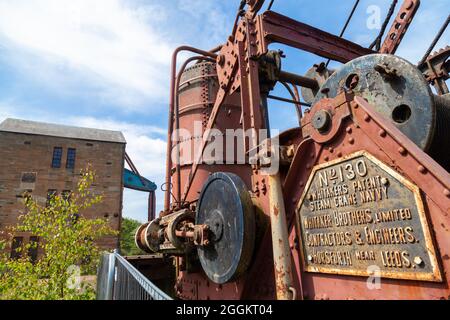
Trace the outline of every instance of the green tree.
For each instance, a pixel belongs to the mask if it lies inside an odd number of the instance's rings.
[[[95,243],[95,240],[107,235],[114,235],[118,233],[111,229],[106,219],[88,219],[83,216],[83,211],[92,206],[98,204],[102,201],[102,196],[94,193],[91,187],[95,178],[94,171],[89,167],[80,173],[80,178],[77,184],[77,190],[71,194],[53,195],[46,205],[41,205],[29,195],[24,196],[25,213],[19,217],[19,223],[9,231],[10,237],[17,232],[24,232],[39,237],[39,244],[42,254],[37,261],[32,262],[25,253],[37,243],[28,244],[16,250],[23,253],[20,258],[12,259],[5,252],[0,255],[0,299],[44,299],[48,300],[61,299],[95,299],[95,289],[86,283],[80,282],[80,275],[89,274],[95,274],[100,255],[100,250]]]
[[[146,254],[135,245],[135,233],[138,228],[142,223],[136,220],[128,218],[123,218],[122,220],[120,238],[120,248],[121,254],[125,256],[136,255]]]

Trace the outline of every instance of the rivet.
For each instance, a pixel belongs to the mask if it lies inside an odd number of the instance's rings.
[[[348,140],[350,144],[354,144],[355,141],[354,138],[349,138],[349,140]]]
[[[346,132],[350,134],[352,133],[352,128],[351,127],[347,127]]]
[[[421,165],[419,165],[418,169],[420,173],[425,174],[427,171],[427,169]]]
[[[329,150],[330,153],[333,153],[334,152],[334,148],[330,147]]]
[[[381,181],[382,184],[386,186],[387,185],[389,184],[389,180],[386,178],[382,178]]]
[[[406,149],[402,147],[400,147],[399,146],[398,151],[401,155],[406,155],[407,153]]]
[[[327,156],[325,156],[324,159],[325,161],[329,161],[329,157]]]
[[[367,123],[368,122],[372,119],[371,118],[367,113],[364,117],[364,119]]]
[[[446,197],[450,198],[450,191],[448,189],[444,189],[444,191],[443,192]]]
[[[308,255],[307,259],[309,260],[307,261],[312,261],[313,259],[314,258],[310,255]]]
[[[386,137],[386,131],[383,129],[382,128],[379,132],[379,135],[382,137]]]
[[[342,152],[338,152],[337,155],[337,157],[342,157],[343,153],[342,155]]]
[[[416,265],[420,265],[423,264],[423,261],[421,257],[417,256],[414,258],[414,262]]]

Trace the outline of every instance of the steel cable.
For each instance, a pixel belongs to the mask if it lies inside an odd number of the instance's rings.
[[[356,0],[356,1],[353,7],[351,12],[348,17],[346,22],[339,36],[341,39],[344,34],[355,12],[359,4],[360,0]],[[327,68],[329,64],[331,60],[332,59],[327,59],[329,60],[326,62],[326,66]]]
[[[435,37],[433,41],[430,46],[421,60],[418,65],[420,66],[421,65],[425,62],[428,57],[445,31],[450,22],[450,15],[449,15],[441,28]]]
[[[378,35],[369,47],[369,49],[373,49],[375,47],[377,52],[378,51],[379,51],[381,47],[381,42],[385,32],[388,24],[395,10],[398,0],[394,0],[391,4],[390,8],[381,28],[380,32]]]

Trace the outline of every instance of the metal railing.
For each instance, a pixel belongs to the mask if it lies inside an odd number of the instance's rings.
[[[112,253],[105,253],[102,257],[98,270],[97,279],[97,300],[172,300],[172,298],[160,289],[143,275],[132,265],[125,259],[116,252]]]

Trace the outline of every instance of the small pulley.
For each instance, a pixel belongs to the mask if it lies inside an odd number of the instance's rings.
[[[250,195],[244,182],[237,175],[229,173],[214,173],[207,180],[202,190],[198,204],[195,221],[196,225],[209,225],[209,245],[197,247],[200,262],[205,273],[214,283],[223,284],[238,278],[245,272],[250,264],[255,242],[255,220],[253,204]]]

